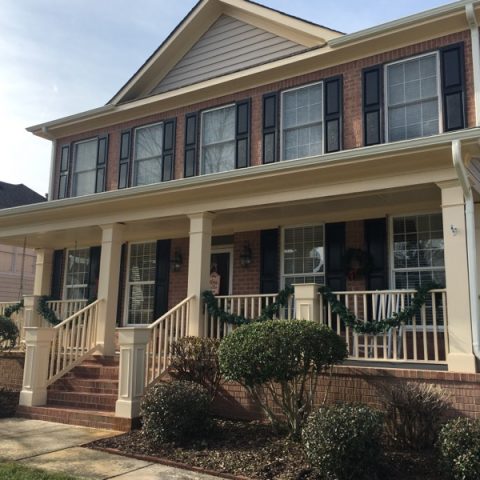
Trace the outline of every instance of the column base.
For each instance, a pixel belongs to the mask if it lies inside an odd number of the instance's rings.
[[[454,372],[465,373],[477,373],[476,364],[476,359],[473,353],[449,353],[447,356],[448,367],[448,371]]]
[[[46,405],[47,401],[47,389],[38,389],[34,391],[30,390],[21,390],[19,400],[19,405],[23,406],[27,406],[29,407]]]
[[[137,399],[132,401],[128,400],[117,400],[115,407],[115,415],[116,417],[132,419],[140,416],[140,408],[141,400]]]

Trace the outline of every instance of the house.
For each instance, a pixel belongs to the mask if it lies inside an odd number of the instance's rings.
[[[22,245],[15,246],[0,244],[0,302],[8,302],[14,299],[19,300],[23,294],[29,294],[33,293],[33,284],[35,268],[35,252],[31,249],[24,249]],[[0,209],[16,207],[22,205],[32,204],[45,201],[45,198],[35,192],[22,184],[16,185],[4,182],[0,182]]]
[[[480,416],[479,330],[477,245],[479,241],[480,70],[479,1],[464,0],[351,34],[344,34],[245,0],[201,0],[144,64],[105,106],[28,128],[29,132],[53,142],[49,202],[0,211],[0,241],[37,249],[36,296],[25,298],[27,360],[20,403],[22,416],[106,425],[112,416],[122,429],[136,416],[144,388],[168,367],[170,341],[184,335],[226,335],[230,329],[205,312],[201,292],[212,287],[222,308],[255,318],[285,285],[295,285],[294,305],[281,315],[325,322],[348,340],[350,359],[342,374],[361,393],[356,379],[363,371],[401,381],[411,378],[440,383],[452,392],[457,410]],[[342,324],[318,293],[318,284],[327,284],[361,321],[378,321],[408,307],[416,288],[433,280],[437,285],[414,320],[378,335],[359,334]],[[64,322],[54,328],[45,327],[38,312],[38,295],[51,295],[49,307]],[[74,383],[88,370],[90,393]],[[111,357],[120,349],[120,366]],[[106,383],[118,374],[118,384]]]

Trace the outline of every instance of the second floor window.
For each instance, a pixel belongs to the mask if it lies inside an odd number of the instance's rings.
[[[72,196],[80,196],[95,193],[96,189],[97,163],[98,138],[86,141],[77,143],[74,146],[74,164],[72,190]]]
[[[438,53],[433,53],[386,65],[386,116],[388,141],[397,141],[437,134],[440,130],[440,102],[439,93],[440,89]]]
[[[151,125],[145,127],[137,128],[135,132],[134,157],[134,186],[145,185],[162,181],[163,143],[163,123]]]

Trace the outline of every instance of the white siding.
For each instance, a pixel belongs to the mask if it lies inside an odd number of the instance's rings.
[[[297,44],[291,41],[228,16],[222,15],[154,89],[151,93],[159,93],[189,85],[264,63],[283,57],[306,50],[305,46]]]

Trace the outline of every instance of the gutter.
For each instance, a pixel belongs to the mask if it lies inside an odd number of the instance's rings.
[[[473,352],[476,358],[480,360],[480,324],[478,292],[478,283],[476,263],[477,253],[476,249],[475,226],[474,204],[472,190],[462,158],[462,149],[460,140],[452,140],[452,154],[453,164],[463,191],[465,199],[466,236],[467,242],[468,269],[469,283],[469,291],[471,318],[471,323],[473,342]]]

